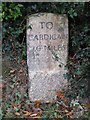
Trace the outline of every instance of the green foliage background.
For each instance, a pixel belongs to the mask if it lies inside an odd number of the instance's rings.
[[[30,15],[35,13],[44,12],[51,13],[66,14],[68,15],[69,23],[69,51],[67,67],[68,67],[68,72],[65,76],[69,81],[70,82],[69,93],[67,90],[67,95],[70,97],[75,97],[78,95],[82,97],[88,97],[90,88],[89,89],[88,85],[90,82],[90,37],[90,7],[90,3],[82,3],[84,2],[79,3],[75,3],[69,2],[65,3],[61,2],[53,3],[48,2],[46,3],[42,2],[38,3],[31,3],[27,2],[23,3],[11,3],[7,2],[9,3],[2,3],[2,14],[0,14],[0,17],[2,21],[2,46],[3,54],[9,54],[9,55],[13,60],[15,56],[18,56],[18,60],[21,59],[26,59],[26,20],[29,14]]]

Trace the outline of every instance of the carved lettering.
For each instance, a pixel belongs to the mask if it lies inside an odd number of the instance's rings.
[[[34,35],[30,34],[32,35],[28,35],[30,41],[31,40],[56,40],[65,39],[65,36],[61,36],[61,34],[44,34]],[[66,37],[67,37],[67,36],[66,35]]]
[[[34,47],[36,46],[32,46],[32,48],[34,52],[37,51],[38,52],[42,50],[45,51],[51,50],[52,51],[60,51],[65,49],[65,45],[61,46],[60,44],[58,45],[41,45]]]
[[[39,22],[40,24],[40,28],[42,29],[46,27],[48,29],[52,29],[53,27],[53,23],[51,22],[45,22],[47,23],[43,22]]]
[[[48,29],[52,29],[53,27],[53,23],[52,22],[48,22],[47,21],[46,26]]]
[[[40,26],[42,27],[39,28],[43,29],[45,24],[45,22],[40,22]]]

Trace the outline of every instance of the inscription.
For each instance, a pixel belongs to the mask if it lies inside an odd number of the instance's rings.
[[[52,29],[53,27],[53,23],[51,22],[39,22],[40,24],[40,28],[42,29],[46,27],[48,29]]]
[[[62,51],[66,49],[66,45],[59,45],[55,46],[49,45],[40,45],[36,46],[30,46],[31,50],[33,50],[33,57],[31,58],[36,59],[35,55],[36,56],[39,56],[39,52],[42,51],[46,51],[50,50],[51,52],[56,51]]]
[[[43,34],[35,35],[32,34],[28,35],[29,40],[58,40],[67,38],[68,37],[63,35],[63,36],[60,34]]]
[[[33,49],[35,51],[39,51],[44,50],[45,51],[49,50],[54,51],[52,50],[57,51],[63,50],[67,47],[65,45],[61,45],[63,46],[59,45],[55,46],[47,45],[41,45],[37,46],[30,46],[32,50]]]
[[[58,41],[57,40],[59,41],[60,39],[61,43],[63,39],[64,40],[68,38],[68,36],[63,33],[64,31],[62,33],[62,30],[60,34],[57,30],[57,33],[53,34],[49,34],[43,33],[45,34],[38,33],[40,34],[35,34],[35,35],[31,33],[29,34],[28,35],[28,39],[31,41],[35,41],[39,40],[37,41],[44,40],[51,40],[56,41],[54,40]],[[53,51],[62,51],[66,49],[66,46],[62,44],[60,44],[56,46],[54,45],[43,45],[33,46],[30,48],[34,50],[32,51],[36,51],[39,52],[43,50],[44,51],[50,50]],[[40,29],[46,29],[44,28],[48,29],[48,33],[49,31],[50,30],[54,28],[54,23],[52,22],[39,22],[39,25]],[[31,24],[32,27],[36,25]]]

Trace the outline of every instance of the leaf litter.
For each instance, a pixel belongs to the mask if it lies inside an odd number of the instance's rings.
[[[53,102],[48,101],[45,103],[39,100],[35,101],[36,102],[31,102],[28,96],[28,83],[27,66],[22,66],[26,64],[26,62],[27,61],[23,60],[18,65],[17,61],[14,61],[14,63],[9,61],[11,63],[7,66],[11,68],[7,76],[3,76],[5,81],[5,85],[4,84],[0,84],[0,88],[4,88],[4,85],[5,87],[5,89],[3,91],[3,98],[2,103],[3,117],[7,117],[11,116],[15,117],[19,117],[23,116],[25,118],[57,118],[62,118],[66,117],[71,119],[76,118],[81,116],[85,113],[87,114],[88,109],[90,109],[90,101],[89,103],[87,99],[87,103],[80,103],[80,101],[78,100],[74,100],[67,97],[66,98],[65,91],[61,90],[56,92],[56,100]]]

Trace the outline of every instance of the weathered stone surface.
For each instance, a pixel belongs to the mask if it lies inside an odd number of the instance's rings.
[[[63,88],[67,85],[67,79],[63,78],[65,77],[62,75],[66,73],[65,66],[67,61],[68,49],[68,20],[66,15],[60,15],[49,13],[38,13],[40,14],[35,14],[29,17],[27,21],[27,59],[29,78],[30,83],[29,86],[29,97],[30,97],[32,101],[37,100],[45,100],[43,101],[51,100],[51,101],[55,99],[55,92]]]

